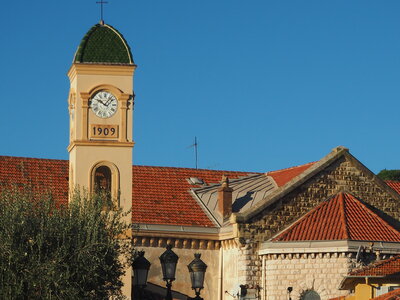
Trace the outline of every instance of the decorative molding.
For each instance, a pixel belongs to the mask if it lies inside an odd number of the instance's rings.
[[[135,143],[133,142],[129,142],[109,141],[100,141],[102,140],[91,141],[75,140],[67,147],[68,151],[70,151],[76,146],[103,146],[122,147],[133,147]]]
[[[116,65],[96,64],[74,63],[69,70],[67,74],[71,81],[78,75],[118,75],[133,76],[135,70],[137,66],[135,65]]]
[[[327,258],[325,259],[337,258],[335,259],[342,258],[351,259],[356,257],[356,252],[347,252],[331,253],[329,252],[323,253],[319,252],[321,253],[298,253],[294,254],[290,253],[272,254],[266,254],[262,256],[265,256],[267,260],[282,260],[289,259],[287,260],[300,259],[322,259]]]
[[[137,233],[133,233],[133,245],[136,247],[159,247],[164,248],[167,244],[171,244],[175,247],[173,248],[184,249],[215,250],[217,250],[221,248],[225,250],[234,249],[239,249],[241,245],[236,239],[222,240],[223,241],[204,238],[189,238],[179,237],[171,238],[169,234],[169,236],[141,236]]]
[[[345,240],[343,241],[318,241],[278,242],[266,242],[262,243],[259,251],[259,255],[278,254],[300,254],[307,253],[305,254],[318,253],[331,253],[332,258],[338,253],[357,252],[360,246],[369,247],[369,242],[355,241],[349,241]],[[374,245],[374,250],[377,250],[381,253],[400,253],[400,243],[388,242],[380,242]]]
[[[73,109],[74,109],[76,104],[76,94],[74,89],[72,88],[70,88],[70,91],[68,99],[68,107],[70,112],[72,108]]]
[[[136,234],[133,238],[133,243],[134,247],[153,247],[164,248],[168,244],[173,244],[174,248],[181,249],[189,249],[210,250],[218,250],[221,246],[220,241],[200,239],[177,238],[165,237],[157,237],[137,236]]]
[[[82,100],[82,131],[81,135],[83,140],[86,141],[88,140],[88,118],[89,100],[90,94],[81,92],[80,95],[80,96]]]

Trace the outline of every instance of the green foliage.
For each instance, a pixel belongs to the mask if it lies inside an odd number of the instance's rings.
[[[120,288],[122,284],[120,277],[123,273],[124,265],[129,261],[121,262],[120,257],[129,257],[130,243],[117,238],[129,227],[121,219],[124,215],[121,210],[105,210],[104,198],[97,196],[84,196],[78,193],[67,207],[58,207],[52,199],[51,195],[40,195],[29,189],[20,190],[2,191],[0,198],[0,299],[107,299],[112,295],[117,299],[121,298]]]
[[[387,180],[400,181],[400,170],[389,170],[383,169],[376,175],[383,180]]]

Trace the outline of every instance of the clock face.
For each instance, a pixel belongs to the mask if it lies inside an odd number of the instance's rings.
[[[91,108],[95,115],[101,118],[108,118],[112,116],[116,113],[118,101],[114,95],[106,91],[98,91],[94,96],[91,101]]]

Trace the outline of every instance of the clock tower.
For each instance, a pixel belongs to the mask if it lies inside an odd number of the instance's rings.
[[[104,192],[114,204],[126,211],[130,211],[132,206],[132,152],[134,144],[132,139],[133,117],[133,77],[136,66],[133,61],[130,48],[123,36],[112,26],[100,22],[92,27],[83,38],[75,54],[72,65],[68,73],[70,84],[69,98],[68,98],[70,121],[69,166],[69,188],[70,198],[76,188],[90,192]],[[131,272],[128,271],[124,279],[123,294],[130,297],[130,280]],[[126,218],[126,222],[131,222],[131,213]]]

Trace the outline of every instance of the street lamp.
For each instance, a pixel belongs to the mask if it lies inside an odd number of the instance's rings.
[[[137,256],[132,263],[133,273],[134,271],[133,285],[135,290],[133,291],[139,293],[139,295],[135,295],[140,299],[143,299],[143,289],[146,287],[147,283],[148,272],[150,268],[151,263],[144,257],[145,252],[143,251],[139,251]]]
[[[200,258],[201,254],[198,253],[194,254],[195,258],[188,266],[188,268],[190,275],[191,280],[192,288],[195,292],[196,296],[195,298],[188,298],[188,300],[202,300],[204,299],[200,297],[200,290],[204,288],[203,283],[204,285],[204,279],[207,266]]]
[[[163,276],[163,280],[166,281],[167,292],[165,300],[172,300],[172,296],[171,291],[172,283],[175,279],[175,275],[177,263],[179,258],[171,249],[172,249],[172,245],[168,244],[166,248],[167,250],[159,257],[162,268]]]

